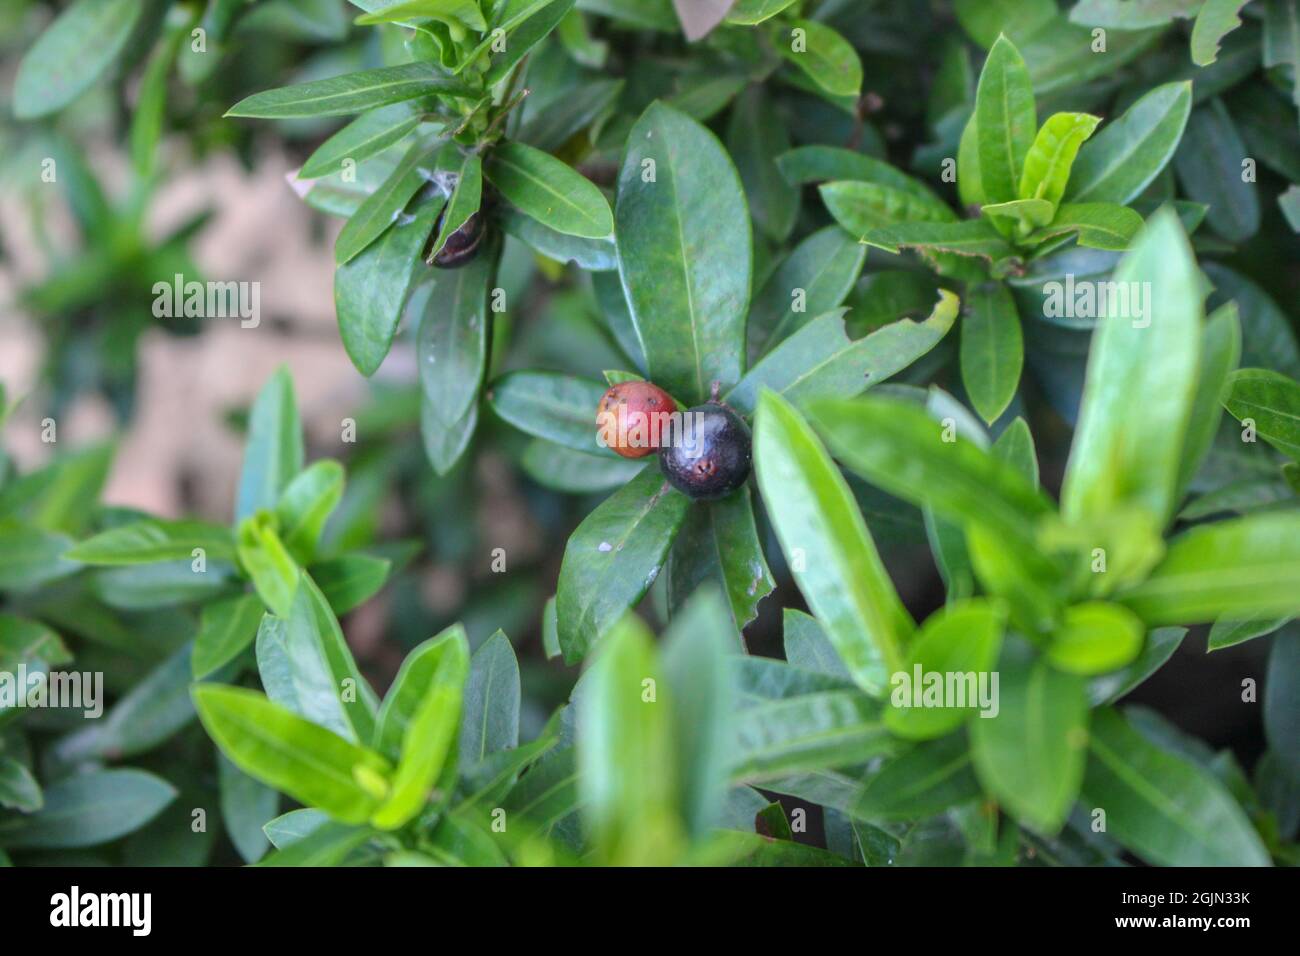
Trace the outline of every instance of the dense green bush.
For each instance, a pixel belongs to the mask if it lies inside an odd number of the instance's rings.
[[[214,316],[161,320],[150,306],[175,275],[200,276],[189,249],[203,216],[160,238],[145,226],[158,186],[181,167],[228,149],[253,168],[273,149],[300,160],[291,185],[311,208],[336,219],[334,295],[341,344],[360,376],[373,377],[394,349],[415,357],[409,381],[388,368],[330,450],[306,442],[290,375],[280,370],[232,425],[246,431],[239,490],[232,514],[173,521],[98,502],[113,449],[83,448],[22,475],[0,458],[0,673],[100,673],[110,702],[99,719],[0,697],[0,861],[333,864],[1294,864],[1300,855],[1300,452],[1300,357],[1292,315],[1300,218],[1300,0],[932,0],[352,0],[175,0],[18,3],[3,23],[16,66],[0,146],[37,235],[56,188],[78,227],[76,248],[48,241],[49,275],[17,293],[47,345],[38,405],[50,430],[76,394],[101,391],[130,423],[137,338],[150,327],[199,336]],[[726,454],[696,476],[606,447],[595,418],[608,387],[644,380],[726,422]],[[404,660],[395,676],[348,646],[348,614],[377,606]],[[463,568],[468,592],[452,609],[427,606],[420,585],[431,566]],[[506,501],[537,546],[503,548],[479,519]],[[110,141],[130,156],[125,192],[101,184],[89,143]],[[1212,657],[1193,672],[1208,683],[1141,696],[1205,641]],[[1180,728],[1199,707],[1246,729],[1200,738]]]

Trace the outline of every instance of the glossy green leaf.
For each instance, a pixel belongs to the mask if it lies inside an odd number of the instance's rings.
[[[275,704],[256,691],[215,685],[198,685],[192,691],[197,710],[208,733],[232,762],[251,776],[306,804],[323,810],[339,821],[358,823],[368,818],[386,793],[389,764],[379,754],[351,742]]]
[[[1268,865],[1268,856],[1242,809],[1210,773],[1154,746],[1112,710],[1101,710],[1094,716],[1087,773],[1082,792],[1087,805],[1106,812],[1107,833],[1151,864],[1169,866],[1227,866]]]
[[[590,238],[604,238],[614,231],[614,222],[608,204],[599,188],[558,158],[520,143],[511,141],[497,145],[489,155],[483,172],[506,199],[521,211],[559,233]]]
[[[979,598],[951,603],[927,618],[908,647],[907,658],[901,672],[891,675],[890,706],[884,710],[885,725],[895,734],[912,739],[928,739],[940,737],[954,730],[979,709],[993,709],[996,705],[981,696],[983,687],[991,687],[989,676],[996,665],[1006,622],[1006,609],[997,602]],[[931,699],[932,681],[937,676],[939,692],[937,702]],[[950,699],[948,688],[961,699]]]
[[[127,565],[193,558],[195,549],[201,550],[209,560],[229,560],[235,556],[234,540],[227,528],[191,520],[171,521],[151,518],[113,528],[92,537],[65,552],[65,559],[92,565]]]
[[[191,662],[193,678],[197,680],[209,675],[231,661],[251,644],[257,633],[264,611],[263,603],[256,595],[243,594],[238,596],[207,604],[202,609]]]
[[[464,690],[464,710],[458,748],[460,759],[470,767],[494,753],[517,747],[519,742],[520,687],[519,667],[514,650],[505,634],[499,629],[473,653]]]
[[[1188,487],[1212,446],[1222,417],[1223,403],[1230,395],[1230,377],[1236,370],[1242,347],[1242,334],[1236,305],[1230,304],[1220,308],[1210,315],[1203,330],[1196,389],[1180,466],[1177,486],[1180,494]]]
[[[413,281],[418,271],[426,268],[420,256],[441,207],[438,202],[420,206],[409,222],[400,219],[362,252],[335,271],[334,296],[340,331],[344,346],[357,369],[364,375],[372,375],[379,367],[389,350]]]
[[[822,22],[797,18],[789,23],[789,30],[779,30],[774,38],[777,51],[786,59],[800,68],[817,86],[834,96],[858,96],[861,90],[863,78],[862,66],[855,49],[840,33]]]
[[[1240,619],[1257,616],[1300,615],[1300,513],[1259,514],[1196,527],[1171,541],[1164,557],[1146,580],[1117,596],[1150,625],[1210,622],[1222,616]]]
[[[649,630],[635,618],[627,615],[611,630],[586,680],[583,696],[577,703],[578,782],[583,808],[583,820],[598,859],[607,864],[651,865],[673,860],[684,836],[678,800],[679,788],[673,742],[672,689],[666,685]]]
[[[340,616],[355,608],[373,596],[384,586],[393,567],[393,561],[364,554],[348,554],[313,564],[311,568],[311,574],[334,614]]]
[[[442,220],[431,251],[426,258],[430,261],[443,250],[448,239],[479,211],[481,205],[482,185],[482,161],[477,153],[469,153],[464,159],[457,177],[455,187],[442,215]]]
[[[1227,379],[1227,392],[1224,405],[1231,415],[1244,425],[1248,422],[1253,424],[1255,434],[1294,460],[1300,460],[1300,385],[1292,379],[1271,370],[1246,368],[1235,371]]]
[[[342,465],[332,459],[323,459],[315,462],[290,481],[281,494],[275,509],[281,539],[288,550],[297,560],[305,564],[312,560],[326,521],[342,499],[345,477]]]
[[[177,795],[176,789],[160,778],[139,769],[97,769],[66,777],[45,789],[43,807],[35,813],[0,821],[0,843],[9,849],[86,847],[106,843],[139,829],[157,816]]]
[[[72,540],[65,535],[48,532],[11,520],[0,519],[0,590],[22,592],[76,572],[80,566],[63,556],[73,545]]]
[[[819,194],[834,219],[850,234],[859,238],[871,230],[897,223],[930,222],[950,222],[956,219],[955,214],[941,200],[879,183],[854,181],[830,181],[819,186]]]
[[[314,151],[298,172],[297,179],[310,180],[340,172],[348,161],[359,163],[400,141],[420,124],[425,110],[425,103],[417,100],[396,103],[376,108],[361,115],[329,138]]]
[[[1004,652],[1000,663],[999,713],[992,717],[978,717],[970,723],[971,747],[976,773],[985,789],[1022,823],[1046,834],[1058,832],[1076,798],[1083,777],[1087,743],[1088,709],[1083,678],[1053,670],[1044,660],[1032,661],[1017,653]]]
[[[620,174],[616,209],[620,274],[653,380],[681,400],[691,404],[705,400],[715,379],[726,386],[739,380],[744,359],[746,314],[750,295],[752,243],[743,189],[727,154],[709,130],[670,107],[655,102],[644,112],[629,134],[627,151]]]
[[[1138,509],[1161,527],[1172,513],[1180,458],[1193,402],[1199,358],[1203,310],[1196,267],[1186,238],[1172,211],[1162,210],[1153,217],[1133,248],[1115,270],[1113,281],[1128,289],[1139,290],[1142,308],[1120,295],[1110,295],[1092,341],[1082,405],[1062,489],[1062,515],[1075,524],[1094,523],[1127,508]],[[1143,395],[1141,416],[1130,413],[1133,394]]]
[[[279,118],[334,116],[359,113],[382,106],[430,95],[470,97],[472,91],[444,74],[434,65],[422,61],[358,72],[261,92],[243,99],[225,114],[230,117]]]
[[[293,477],[302,470],[304,458],[302,428],[294,395],[292,379],[286,367],[281,366],[263,387],[251,410],[235,510],[236,520],[242,520],[262,508],[274,508],[282,491]]]
[[[914,627],[889,578],[850,489],[808,424],[789,403],[770,391],[760,394],[755,422],[754,454],[758,481],[767,511],[797,584],[856,682],[870,693],[879,694],[885,689],[888,673],[898,670],[903,660],[902,647]]]
[[[590,513],[569,537],[561,567],[557,591],[558,637],[567,664],[583,660],[589,648],[643,597],[660,570],[691,501],[670,487],[654,465],[650,465]]]
[[[408,713],[394,712],[396,720],[382,721],[377,731],[380,740],[391,739],[395,724],[405,717],[400,746],[401,757],[393,774],[390,795],[374,812],[370,822],[382,829],[396,829],[416,815],[426,802],[458,738],[466,680],[470,669],[470,653],[463,629],[455,627],[434,640],[437,651],[426,653],[420,669],[408,671],[404,682],[419,699]],[[405,704],[412,700],[404,685],[397,700]],[[412,684],[413,678],[427,675],[423,682]]]
[[[733,781],[759,784],[789,775],[838,768],[852,768],[892,751],[895,745],[884,725],[878,703],[858,690],[837,690],[810,693],[762,703],[746,709],[738,723],[738,739],[734,750]]]
[[[783,242],[793,229],[799,209],[799,190],[784,178],[775,163],[775,158],[789,150],[790,142],[784,118],[778,107],[758,84],[748,86],[732,107],[727,133],[727,145],[749,200],[754,224],[774,241]]]
[[[919,820],[980,796],[979,784],[973,772],[969,747],[963,734],[953,734],[941,739],[921,743],[889,761],[876,773],[869,778],[859,798],[851,807],[851,813],[858,818],[885,822]]]
[[[487,396],[494,411],[502,418],[524,432],[587,454],[608,456],[613,453],[598,444],[597,413],[600,401],[606,389],[597,383],[554,372],[534,371],[518,371],[509,373],[492,383]]]
[[[1065,672],[1087,676],[1115,670],[1132,662],[1141,649],[1144,633],[1142,622],[1130,611],[1118,605],[1102,602],[1091,602],[1072,606],[1066,610],[1060,628],[1053,634],[1046,656],[1053,665]]]
[[[402,214],[403,210],[428,179],[434,161],[424,143],[416,142],[411,145],[388,177],[364,199],[339,233],[334,246],[335,262],[340,265],[350,262],[382,236]]]
[[[812,320],[782,342],[752,368],[725,399],[744,415],[754,410],[762,389],[772,390],[800,408],[819,398],[851,396],[888,379],[929,352],[949,332],[959,308],[958,297],[944,289],[930,316],[919,322],[904,318],[853,341],[845,331],[843,310],[833,311]]]
[[[263,828],[278,815],[280,799],[277,792],[244,773],[222,754],[218,761],[218,774],[222,820],[228,835],[243,860],[247,863],[256,863],[265,853],[271,844]]]
[[[786,659],[792,666],[847,678],[849,674],[823,629],[812,616],[787,607],[783,612],[783,640]]]
[[[1035,244],[1060,236],[1077,233],[1078,244],[1084,247],[1112,251],[1126,251],[1142,228],[1143,222],[1139,214],[1129,208],[1107,203],[1067,203],[1059,206],[1051,224],[1033,232],[1026,238],[1027,242]]]
[[[749,487],[744,487],[720,501],[696,503],[692,506],[675,541],[669,564],[669,601],[676,607],[706,582],[713,581],[721,588],[728,605],[728,635],[738,635],[758,614],[758,606],[776,587],[765,559],[755,520]]]
[[[387,6],[380,10],[357,17],[355,23],[362,25],[430,19],[449,24],[457,24],[470,30],[481,32],[487,30],[487,24],[476,0],[405,0]]]
[[[1194,109],[1187,123],[1183,140],[1174,158],[1174,166],[1187,198],[1209,205],[1205,221],[1219,234],[1231,242],[1244,242],[1259,230],[1261,213],[1256,185],[1243,177],[1243,161],[1248,154],[1232,118],[1220,99]]]
[[[1006,286],[1001,283],[987,283],[971,290],[967,296],[966,310],[962,320],[960,360],[963,383],[974,407],[984,420],[990,424],[1000,417],[1016,395],[1024,360],[1024,348],[1019,316],[1015,302]]]
[[[952,222],[928,222],[897,224],[873,229],[861,237],[860,241],[896,254],[901,247],[916,248],[924,253],[943,252],[991,261],[997,261],[1011,256],[1014,250],[989,222],[983,219]]]
[[[1191,82],[1176,82],[1158,86],[1146,93],[1099,133],[1082,146],[1072,170],[1063,199],[1072,203],[1102,202],[1127,203],[1137,198],[1170,161],[1181,140],[1191,108],[1192,96]]]
[[[993,44],[981,73],[976,95],[975,113],[977,128],[979,175],[986,201],[998,203],[1021,198],[1018,189],[1026,157],[1034,140],[1037,125],[1033,91],[1028,70],[1016,46],[1003,35]]]
[[[1102,118],[1084,113],[1056,113],[1049,117],[1038,131],[1026,156],[1019,183],[1018,198],[1044,199],[1055,205],[1059,204],[1064,194],[1079,149],[1095,130]]]

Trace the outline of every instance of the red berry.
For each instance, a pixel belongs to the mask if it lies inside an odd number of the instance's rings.
[[[604,395],[599,403],[596,420],[599,442],[612,449],[622,457],[635,459],[647,456],[659,448],[661,439],[666,439],[669,432],[670,415],[676,410],[675,402],[664,390],[647,381],[627,381],[612,386]]]

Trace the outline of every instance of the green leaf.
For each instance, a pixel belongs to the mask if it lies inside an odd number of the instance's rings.
[[[774,241],[783,242],[791,234],[799,209],[799,190],[784,178],[775,163],[776,157],[790,150],[790,142],[784,118],[761,85],[751,84],[739,97],[732,109],[727,131],[727,146],[736,166],[749,201],[753,219],[758,228]]]
[[[896,593],[848,485],[806,422],[790,404],[770,391],[759,396],[754,433],[754,454],[758,481],[769,516],[798,586],[856,682],[870,693],[879,694],[885,689],[888,674],[901,668],[903,645],[915,626]]]
[[[970,721],[972,753],[976,773],[985,789],[1022,823],[1046,835],[1058,832],[1077,796],[1083,776],[1087,743],[1088,707],[1083,679],[1053,669],[1043,660],[1031,661],[1016,653],[1004,652],[1000,663],[999,713],[992,717],[981,716]]]
[[[260,867],[325,867],[342,865],[353,852],[371,839],[374,832],[367,828],[346,826],[332,821],[327,821],[300,839],[262,858],[256,865]]]
[[[1150,625],[1208,622],[1221,616],[1239,619],[1260,616],[1300,616],[1300,513],[1280,512],[1259,514],[1197,527],[1174,539],[1147,580],[1118,594],[1118,598]]]
[[[1136,509],[1161,528],[1175,509],[1175,485],[1194,395],[1199,356],[1203,309],[1197,269],[1185,235],[1172,211],[1157,211],[1131,250],[1115,269],[1112,280],[1122,288],[1140,290],[1144,308],[1109,297],[1092,340],[1081,410],[1062,487],[1062,517],[1076,525],[1095,524],[1126,509]],[[1142,415],[1131,414],[1133,395],[1142,395]]]
[[[971,599],[952,603],[932,614],[922,625],[908,649],[907,659],[902,672],[891,675],[891,706],[884,711],[885,724],[895,734],[912,739],[928,739],[940,737],[956,729],[978,710],[993,706],[979,696],[976,685],[987,683],[991,672],[996,665],[1006,622],[1006,609],[998,602],[985,599]],[[957,692],[964,696],[962,702],[944,697],[936,705],[931,703],[927,691],[928,675],[937,675],[941,681],[949,681],[951,675],[973,675],[973,679],[956,685]]]
[[[443,250],[448,239],[480,210],[482,190],[482,162],[477,152],[466,155],[457,177],[455,187],[442,216],[442,223],[427,259],[431,261]]]
[[[208,560],[230,560],[235,556],[234,542],[229,530],[219,526],[191,520],[171,521],[151,518],[110,529],[84,541],[65,552],[65,559],[92,565],[131,565],[192,558],[194,549],[201,549]]]
[[[735,730],[735,687],[727,656],[736,647],[730,638],[733,626],[732,613],[716,589],[707,586],[696,591],[672,621],[663,638],[662,665],[671,698],[678,801],[689,835],[697,841],[716,825],[721,814],[728,783],[728,757]]]
[[[671,488],[652,464],[594,509],[568,538],[559,578],[557,595],[558,635],[566,664],[581,661],[594,642],[643,597],[661,568],[673,540],[685,516],[690,500]]]
[[[460,25],[473,31],[482,32],[487,31],[487,24],[477,2],[473,0],[408,0],[388,6],[381,10],[357,17],[355,21],[358,25],[367,25],[425,19],[432,19],[450,25]]]
[[[0,519],[0,590],[18,592],[30,590],[74,572],[79,568],[78,564],[63,557],[73,544],[66,535],[47,532],[9,519]]]
[[[715,581],[726,597],[729,612],[727,633],[737,636],[758,614],[758,606],[776,587],[765,559],[754,516],[751,494],[747,486],[721,500],[695,503],[675,541],[670,561],[669,592],[671,605],[678,605],[707,581]]]
[[[479,415],[479,404],[473,402],[462,418],[449,423],[439,419],[431,403],[424,401],[420,405],[421,435],[426,454],[437,475],[442,476],[448,474],[465,453],[476,429]]]
[[[978,219],[955,222],[905,223],[873,229],[861,237],[860,241],[896,254],[900,247],[918,248],[924,252],[950,252],[958,255],[996,261],[1011,256],[1014,250],[987,220]]]
[[[848,148],[819,145],[808,145],[793,149],[777,157],[776,163],[783,176],[793,185],[799,185],[837,180],[873,183],[913,195],[920,199],[937,199],[936,194],[923,182],[899,170],[885,161]]]
[[[663,103],[653,103],[629,132],[627,153],[620,172],[616,216],[619,245],[619,271],[649,366],[650,378],[689,405],[705,400],[715,379],[727,387],[740,379],[745,347],[745,319],[750,293],[752,248],[745,198],[738,176],[721,145],[707,129]]]
[[[271,702],[259,693],[241,688],[198,684],[192,692],[199,715],[210,736],[232,762],[246,773],[303,803],[323,810],[344,823],[362,823],[369,817],[384,796],[390,764],[377,753],[353,743]]]
[[[1292,74],[1293,90],[1293,102],[1300,106],[1300,4],[1295,0],[1265,0],[1264,15],[1263,63],[1265,67],[1289,66]]]
[[[815,318],[783,341],[750,370],[725,399],[743,415],[752,412],[763,389],[769,389],[801,408],[818,398],[851,396],[886,380],[930,351],[949,332],[960,306],[956,296],[943,289],[931,314],[920,323],[906,318],[878,329],[862,339],[851,340],[846,333],[843,308]]]
[[[774,41],[779,54],[797,66],[818,86],[833,96],[856,96],[860,94],[863,80],[862,66],[855,49],[840,33],[823,23],[805,19],[790,20],[788,32],[784,26],[777,31]]]
[[[1268,855],[1242,809],[1209,772],[1161,750],[1136,731],[1113,710],[1100,710],[1093,719],[1088,766],[1082,792],[1087,805],[1105,810],[1108,834],[1151,864],[1166,866],[1228,866],[1269,865]]]
[[[63,10],[22,57],[14,82],[13,114],[16,119],[27,120],[49,115],[69,105],[101,78],[125,48],[146,7],[144,0],[78,0]]]
[[[1192,96],[1191,82],[1185,81],[1161,85],[1150,90],[1080,148],[1063,198],[1070,203],[1107,202],[1125,204],[1139,197],[1151,182],[1167,165],[1179,145],[1191,110]]]
[[[614,454],[598,444],[596,419],[598,406],[606,390],[598,383],[554,372],[534,371],[509,372],[491,384],[487,396],[494,411],[503,419],[528,434],[592,455],[608,456]]]
[[[1019,317],[1014,299],[1003,283],[986,283],[971,290],[967,297],[967,308],[962,321],[960,360],[963,383],[974,407],[984,420],[990,424],[997,420],[1010,404],[1018,389],[1024,358],[1024,349]]]
[[[388,177],[368,196],[363,200],[339,233],[334,246],[335,262],[340,266],[354,259],[391,228],[409,202],[428,181],[429,170],[425,167],[435,165],[435,160],[425,144],[417,142],[411,145]]]
[[[754,297],[747,322],[749,364],[798,329],[812,317],[822,315],[840,305],[856,283],[866,257],[866,248],[833,224],[817,231],[801,241],[789,255],[784,258]]]
[[[114,704],[102,718],[88,720],[85,730],[75,731],[60,739],[45,755],[50,765],[74,766],[97,760],[129,758],[148,751],[170,738],[193,719],[194,711],[188,693],[191,680],[191,647],[187,643],[150,671]]]
[[[106,843],[139,829],[157,816],[176,797],[177,789],[158,777],[137,769],[101,769],[66,777],[47,788],[43,807],[36,813],[0,821],[0,843],[8,849],[46,849],[86,847]]]
[[[738,722],[738,741],[733,747],[732,781],[764,784],[792,774],[811,773],[842,767],[856,767],[891,751],[895,746],[882,721],[879,704],[857,689],[816,692],[765,702],[746,708]]]
[[[1030,234],[1025,241],[1031,244],[1037,244],[1059,236],[1077,233],[1079,246],[1112,251],[1125,251],[1142,228],[1143,222],[1139,214],[1129,208],[1107,203],[1067,203],[1059,206],[1051,224]]]
[[[1242,347],[1242,334],[1236,305],[1230,303],[1217,310],[1209,317],[1203,330],[1196,389],[1177,480],[1178,498],[1182,497],[1213,444],[1222,417],[1223,403],[1230,395],[1230,377],[1237,367]]]
[[[471,262],[455,270],[442,270],[421,310],[416,340],[416,349],[421,387],[421,428],[444,434],[458,434],[458,424],[477,407],[482,380],[486,370],[490,319],[488,312],[488,291],[492,284],[496,263],[496,246],[495,241]],[[459,457],[458,453],[440,469],[440,473]]]
[[[129,141],[133,167],[139,179],[148,180],[153,175],[165,118],[168,83],[179,49],[194,21],[187,18],[167,26],[147,64],[141,80],[129,131]]]
[[[672,690],[663,680],[650,633],[636,617],[626,616],[611,630],[584,683],[584,691],[577,703],[578,786],[581,793],[583,820],[598,860],[607,864],[654,865],[673,861],[684,837],[678,801],[679,789],[673,741]]]
[[[1294,780],[1300,770],[1300,709],[1296,706],[1300,698],[1300,630],[1294,625],[1286,625],[1273,640],[1265,678],[1264,729],[1269,748],[1286,772]]]
[[[1207,641],[1207,653],[1246,642],[1275,632],[1291,618],[1285,616],[1270,616],[1244,619],[1218,618],[1211,628]]]
[[[1060,16],[1054,0],[954,0],[955,15],[962,27],[973,40],[982,47],[991,47],[1001,34],[1005,33],[1021,41],[1050,21]]]
[[[913,192],[878,183],[854,181],[830,181],[819,186],[819,194],[834,219],[851,235],[860,237],[874,229],[898,223],[929,222],[951,222],[957,218],[944,202],[932,196],[921,196]]]
[[[0,807],[8,807],[24,813],[32,813],[40,810],[44,802],[43,792],[28,767],[11,757],[0,754]]]
[[[538,438],[525,447],[520,464],[527,475],[543,487],[572,494],[607,491],[621,486],[634,477],[646,464],[642,461],[624,459],[615,455],[607,456],[582,453]]]
[[[599,188],[562,161],[549,154],[517,142],[509,141],[497,145],[489,154],[483,172],[505,198],[522,212],[560,233],[589,238],[602,238],[613,234],[614,222],[607,202]]]
[[[415,100],[396,103],[376,108],[361,115],[329,138],[314,151],[298,172],[297,179],[311,180],[341,172],[347,160],[358,163],[400,141],[421,123],[426,107],[424,101]]]
[[[1050,225],[1056,210],[1052,202],[1045,199],[1019,199],[1004,203],[982,205],[980,210],[981,214],[988,217],[1008,235],[1013,235],[1018,239],[1028,235],[1036,229]]]
[[[261,92],[243,99],[225,113],[227,117],[287,118],[348,115],[428,95],[470,98],[474,92],[447,76],[431,63],[415,62],[358,72]]]
[[[278,815],[280,798],[277,792],[244,773],[222,754],[218,762],[218,773],[222,819],[227,833],[242,859],[247,863],[254,863],[262,857],[270,846],[270,842],[263,828]]]
[[[343,344],[354,365],[364,376],[372,375],[379,367],[389,350],[413,281],[418,271],[425,269],[421,254],[441,207],[438,202],[420,206],[409,223],[400,219],[362,253],[336,270],[334,289],[335,304]]]
[[[1089,680],[1089,699],[1093,706],[1112,703],[1124,697],[1162,667],[1178,649],[1187,633],[1186,628],[1178,627],[1167,627],[1154,629],[1148,634],[1145,646],[1136,660],[1121,670]]]
[[[754,25],[769,19],[792,5],[796,0],[737,0],[725,18],[728,23],[747,25]]]
[[[358,553],[345,555],[313,564],[310,572],[334,614],[340,616],[362,604],[384,587],[394,563],[387,559]]]
[[[1206,0],[1196,17],[1191,36],[1191,53],[1193,62],[1198,66],[1208,66],[1216,61],[1222,40],[1226,35],[1242,25],[1239,13],[1249,0]]]
[[[326,521],[342,499],[345,478],[343,466],[332,459],[322,459],[300,472],[284,489],[276,505],[276,517],[279,525],[281,540],[292,555],[302,564],[310,563],[315,556],[316,548]]]
[[[290,480],[302,470],[304,457],[302,428],[294,396],[292,379],[286,367],[281,366],[264,385],[250,412],[247,437],[235,511],[236,521],[246,519],[259,509],[272,509]]]
[[[1046,199],[1055,207],[1061,202],[1079,149],[1095,130],[1102,118],[1084,113],[1056,113],[1049,117],[1039,130],[1025,158],[1023,170],[1019,181],[1018,198]]]
[[[459,741],[459,757],[468,766],[473,766],[493,754],[517,747],[519,742],[520,688],[519,666],[512,645],[504,633],[498,630],[473,653],[464,690],[464,712]]]
[[[1009,423],[993,444],[991,450],[994,456],[1014,467],[1036,488],[1039,484],[1039,468],[1036,451],[1032,434],[1027,423],[1023,418],[1017,417]]]
[[[975,114],[977,129],[979,175],[983,194],[988,202],[999,203],[1021,198],[1018,189],[1026,157],[1034,140],[1037,125],[1033,91],[1027,67],[1015,45],[1003,35],[992,46],[980,76],[976,94]]]
[[[429,793],[442,772],[456,742],[459,729],[466,680],[470,669],[470,653],[463,629],[455,626],[434,639],[433,647],[425,654],[417,675],[426,679],[412,685],[414,670],[408,671],[405,682],[412,693],[403,692],[399,699],[409,704],[416,693],[419,700],[409,712],[400,714],[405,719],[400,744],[401,757],[393,775],[390,796],[374,812],[370,822],[382,829],[396,829],[415,816],[429,799]],[[393,726],[390,721],[380,729],[381,738],[391,739]]]
[[[889,761],[875,774],[869,778],[859,798],[849,809],[854,817],[883,822],[919,820],[980,797],[980,788],[972,769],[971,755],[964,734],[953,734],[941,739],[921,743]]]
[[[231,661],[253,641],[265,611],[262,602],[256,595],[244,594],[208,604],[202,610],[191,662],[193,679],[198,680],[211,674]]]
[[[1259,230],[1261,215],[1256,185],[1243,179],[1242,161],[1248,154],[1232,118],[1221,100],[1217,98],[1193,111],[1188,121],[1183,141],[1174,158],[1174,166],[1186,197],[1209,206],[1205,220],[1214,231],[1231,242],[1238,243],[1248,240]]]
[[[1128,665],[1136,658],[1142,646],[1144,630],[1141,620],[1124,607],[1104,602],[1090,602],[1072,606],[1066,610],[1060,627],[1053,635],[1045,656],[1053,665],[1065,672],[1087,676],[1109,672]]]
[[[544,256],[557,262],[573,262],[582,268],[595,273],[610,273],[617,269],[617,252],[612,236],[599,239],[589,239],[568,235],[555,231],[545,224],[509,206],[498,209],[496,215],[504,232],[520,240]]]
[[[792,666],[849,679],[848,671],[836,653],[825,632],[812,616],[786,607],[783,611],[783,640],[786,659]]]
[[[299,567],[287,551],[278,535],[275,518],[270,512],[261,511],[241,522],[237,531],[237,549],[240,564],[247,572],[259,597],[271,611],[281,616],[288,616],[300,574]]]
[[[1300,460],[1300,385],[1291,378],[1267,369],[1246,368],[1232,372],[1227,378],[1227,396],[1223,404],[1232,416],[1245,424],[1249,420],[1254,426],[1255,433],[1271,445],[1294,460]]]
[[[1080,0],[1070,12],[1070,19],[1074,22],[1091,26],[1100,26],[1123,30],[1135,30],[1143,28],[1167,25],[1177,18],[1190,18],[1205,0],[1147,0],[1137,4],[1129,0]]]

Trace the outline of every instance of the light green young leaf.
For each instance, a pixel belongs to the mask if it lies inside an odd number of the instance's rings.
[[[1026,156],[1022,173],[1019,181],[1018,198],[1045,199],[1055,207],[1062,199],[1079,149],[1095,130],[1102,118],[1084,113],[1056,113],[1049,117],[1039,130]]]
[[[859,798],[849,808],[855,818],[881,822],[918,820],[944,811],[954,806],[981,797],[979,783],[973,772],[969,747],[964,734],[952,734],[944,738],[919,744],[885,763],[881,770],[869,778]]]
[[[199,715],[210,736],[234,764],[253,777],[345,823],[364,823],[388,791],[387,778],[392,768],[380,754],[353,743],[271,702],[260,693],[242,688],[206,684],[195,686],[192,692]]]
[[[300,569],[281,541],[274,514],[264,511],[260,511],[239,524],[236,537],[239,562],[251,579],[257,593],[269,610],[280,616],[288,616],[298,584]]]
[[[1175,510],[1175,486],[1196,383],[1203,317],[1199,275],[1188,242],[1172,210],[1161,210],[1153,217],[1131,251],[1118,265],[1112,279],[1120,288],[1139,292],[1141,309],[1132,301],[1108,301],[1093,337],[1079,419],[1062,488],[1062,515],[1075,525],[1094,524],[1125,509],[1139,509],[1161,528]],[[1133,395],[1141,395],[1142,415],[1131,414]]]
[[[343,466],[333,459],[322,459],[300,472],[284,489],[276,505],[276,513],[281,539],[290,553],[302,564],[309,564],[313,559],[325,523],[342,498],[345,478]]]
[[[487,24],[476,0],[407,0],[358,17],[355,21],[358,25],[367,25],[428,19],[432,19],[448,25],[461,27],[462,37],[465,29],[481,32],[487,30]],[[454,33],[452,39],[460,39]]]
[[[1141,649],[1144,633],[1142,622],[1130,611],[1120,605],[1103,602],[1088,602],[1067,608],[1060,627],[1053,635],[1045,656],[1053,665],[1065,672],[1087,676],[1104,673],[1126,666],[1133,661]]]
[[[246,519],[259,509],[273,509],[284,487],[303,469],[303,436],[290,375],[286,367],[280,366],[262,389],[251,409],[235,512],[236,521]]]
[[[760,394],[755,422],[754,451],[758,481],[769,516],[797,583],[855,681],[870,693],[879,695],[885,688],[888,674],[901,668],[904,644],[915,626],[896,593],[848,485],[807,423],[788,402],[769,390]]]
[[[234,541],[228,529],[203,522],[190,520],[173,521],[151,518],[116,527],[89,538],[65,552],[65,559],[86,564],[107,566],[141,564],[194,558],[194,549],[201,549],[208,560],[231,560],[235,552]]]
[[[955,214],[937,197],[922,197],[913,192],[878,183],[854,181],[834,181],[821,184],[819,192],[833,218],[854,237],[861,237],[870,230],[898,223],[925,222],[950,222],[956,219]]]
[[[204,605],[200,615],[200,622],[191,661],[193,679],[198,680],[211,674],[232,660],[254,640],[265,610],[261,599],[253,594],[243,594]]]
[[[860,95],[863,77],[862,65],[853,46],[836,30],[818,21],[799,19],[791,21],[788,34],[783,27],[774,33],[774,42],[780,55],[797,66],[818,86],[833,96],[855,96]]]
[[[1059,206],[1051,224],[1033,232],[1025,239],[1026,243],[1037,244],[1062,235],[1077,233],[1079,246],[1110,251],[1124,251],[1130,248],[1133,238],[1142,230],[1143,222],[1140,215],[1130,208],[1107,203],[1089,203],[1075,204],[1067,203]]]

